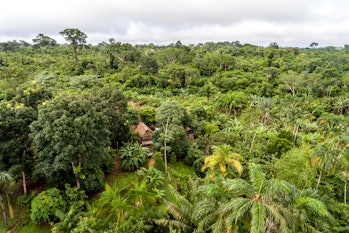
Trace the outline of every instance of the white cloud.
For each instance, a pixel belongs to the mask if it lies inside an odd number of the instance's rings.
[[[31,0],[13,0],[2,3],[0,14],[0,41],[24,39],[29,42],[39,33],[44,33],[63,42],[58,33],[66,28],[78,28],[88,34],[88,43],[95,43],[106,41],[111,37],[124,42],[141,43],[170,43],[179,40],[185,43],[195,43],[209,41],[233,41],[237,40],[243,43],[251,43],[265,45],[275,41],[283,46],[308,46],[313,40],[324,46],[329,45],[341,46],[346,43],[349,33],[349,15],[346,11],[349,7],[349,1],[343,0],[263,0],[206,0],[118,0],[63,0],[57,1]]]

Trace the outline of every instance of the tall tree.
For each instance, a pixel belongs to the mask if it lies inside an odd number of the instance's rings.
[[[77,48],[82,45],[86,43],[87,35],[83,32],[78,29],[74,28],[68,28],[66,29],[65,29],[58,34],[62,35],[65,39],[66,41],[70,43],[73,49],[74,56],[76,66],[78,63],[78,59]]]
[[[231,195],[225,191],[228,191],[223,185],[223,181],[222,177],[217,177],[214,182],[211,182],[207,184],[200,185],[196,188],[194,185],[192,194],[195,200],[194,208],[193,213],[193,218],[194,222],[197,226],[197,232],[227,233],[234,232],[230,229],[226,223],[221,206]]]
[[[168,175],[167,157],[169,149],[168,144],[172,141],[174,137],[173,138],[174,131],[173,133],[173,128],[177,128],[178,129],[179,128],[174,126],[182,126],[184,118],[184,112],[185,110],[180,106],[178,102],[174,101],[166,101],[157,109],[156,110],[156,118],[155,118],[158,125],[161,126],[160,133],[160,139],[162,142],[162,147],[164,155],[165,169],[165,173]]]
[[[171,198],[174,201],[164,200],[164,201],[169,213],[172,215],[173,219],[158,219],[155,223],[159,225],[168,227],[172,227],[179,230],[183,232],[192,232],[195,228],[195,224],[193,218],[193,204],[179,193],[171,186],[169,186],[170,190]]]
[[[32,171],[33,159],[33,154],[31,148],[31,143],[29,137],[29,133],[30,131],[29,126],[33,121],[37,119],[37,114],[32,107],[17,107],[16,109],[5,106],[1,106],[0,115],[0,151],[1,159],[3,163],[5,169],[11,170],[11,173],[19,177],[21,173],[23,184],[23,192],[27,194],[26,179],[27,173]]]
[[[312,161],[312,167],[314,167],[318,168],[319,172],[318,179],[316,186],[316,190],[318,189],[321,182],[321,180],[324,174],[330,173],[335,167],[338,163],[338,159],[337,154],[339,153],[335,151],[333,147],[334,146],[333,142],[325,142],[317,145],[315,152],[311,155]]]
[[[208,168],[213,172],[218,166],[219,172],[223,177],[227,176],[228,172],[229,171],[227,171],[230,166],[234,167],[237,171],[239,175],[241,175],[243,168],[240,162],[242,158],[239,154],[232,152],[233,148],[230,146],[226,144],[218,146],[213,146],[213,153],[211,156],[207,156],[204,161],[204,166],[202,167],[202,171],[204,171]]]
[[[292,223],[295,224],[291,227],[296,231],[293,232],[329,232],[330,223],[334,220],[328,209],[326,205],[321,199],[320,195],[318,194],[316,190],[310,189],[304,189],[302,190],[293,190],[289,196],[290,205],[289,208],[291,210],[293,219]]]
[[[40,34],[37,35],[36,38],[32,39],[33,41],[34,47],[36,47],[40,49],[40,53],[42,48],[46,48],[46,52],[48,52],[49,48],[56,46],[57,44],[56,40],[53,39],[46,35],[40,33]]]
[[[344,203],[346,206],[347,202],[347,185],[349,178],[349,162],[347,158],[345,157],[341,157],[340,160],[340,169],[339,176],[341,180],[343,180],[344,183],[343,194]]]
[[[304,80],[304,76],[303,74],[299,74],[293,71],[289,71],[286,73],[281,75],[280,78],[281,85],[284,86],[284,89],[288,89],[292,94],[292,97],[295,97],[296,93],[296,92],[303,84]]]
[[[85,191],[90,193],[103,188],[104,170],[113,164],[113,158],[108,150],[110,142],[107,118],[103,112],[97,111],[95,104],[89,100],[76,96],[59,96],[39,108],[38,120],[31,124],[33,144],[37,157],[35,171],[36,176],[47,180],[50,185],[60,185],[73,182],[74,176],[77,187],[81,186]]]
[[[254,233],[258,233],[271,232],[272,229],[277,229],[277,232],[288,232],[289,228],[288,223],[290,219],[289,211],[284,207],[279,199],[280,197],[284,197],[290,190],[287,183],[276,179],[267,179],[266,174],[262,171],[261,166],[250,162],[249,167],[249,176],[250,182],[242,179],[225,180],[225,185],[233,197],[222,206],[222,211],[226,214],[226,219],[231,227],[235,224],[241,223],[240,220],[244,219],[250,221],[250,228],[249,232]]]
[[[117,231],[119,227],[122,222],[127,215],[126,213],[131,212],[135,209],[135,206],[129,203],[129,196],[123,196],[120,194],[124,191],[118,187],[114,187],[113,189],[110,185],[106,184],[105,186],[105,190],[101,195],[100,199],[98,200],[98,204],[101,208],[102,213],[106,216],[104,223],[111,219],[115,224],[116,229]]]

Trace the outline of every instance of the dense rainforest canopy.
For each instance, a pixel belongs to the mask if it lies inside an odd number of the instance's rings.
[[[349,232],[349,209],[347,205],[347,182],[349,178],[349,91],[349,46],[320,48],[313,44],[308,48],[281,48],[274,42],[267,47],[243,44],[238,41],[184,45],[179,41],[163,47],[152,44],[138,45],[118,42],[114,39],[94,45],[86,44],[87,35],[77,29],[66,29],[59,33],[66,39],[67,44],[61,44],[41,33],[30,43],[23,41],[0,42],[0,202],[3,228],[18,230],[24,227],[41,226],[42,232],[210,232],[214,233],[251,232]]]

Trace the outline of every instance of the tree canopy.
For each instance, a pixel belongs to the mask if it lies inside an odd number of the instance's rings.
[[[349,47],[322,47],[313,41],[308,48],[281,47],[276,41],[265,47],[233,41],[185,44],[180,41],[166,45],[124,43],[113,39],[93,45],[87,43],[87,35],[77,28],[67,28],[59,33],[68,44],[60,44],[49,36],[39,33],[30,43],[23,41],[0,42],[0,167],[4,180],[0,200],[3,221],[14,227],[42,221],[55,232],[216,232],[349,232],[349,209],[347,202],[349,128],[349,80]],[[12,217],[11,204],[24,215]],[[29,218],[29,207],[38,217]],[[54,205],[46,209],[45,200]],[[88,201],[79,191],[89,194]],[[148,125],[139,131],[138,125]]]

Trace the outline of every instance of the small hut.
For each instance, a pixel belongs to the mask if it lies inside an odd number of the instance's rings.
[[[135,132],[137,132],[139,136],[139,140],[143,147],[144,146],[151,146],[153,144],[152,141],[152,137],[154,133],[149,127],[142,122],[140,122],[137,126],[135,130]]]

